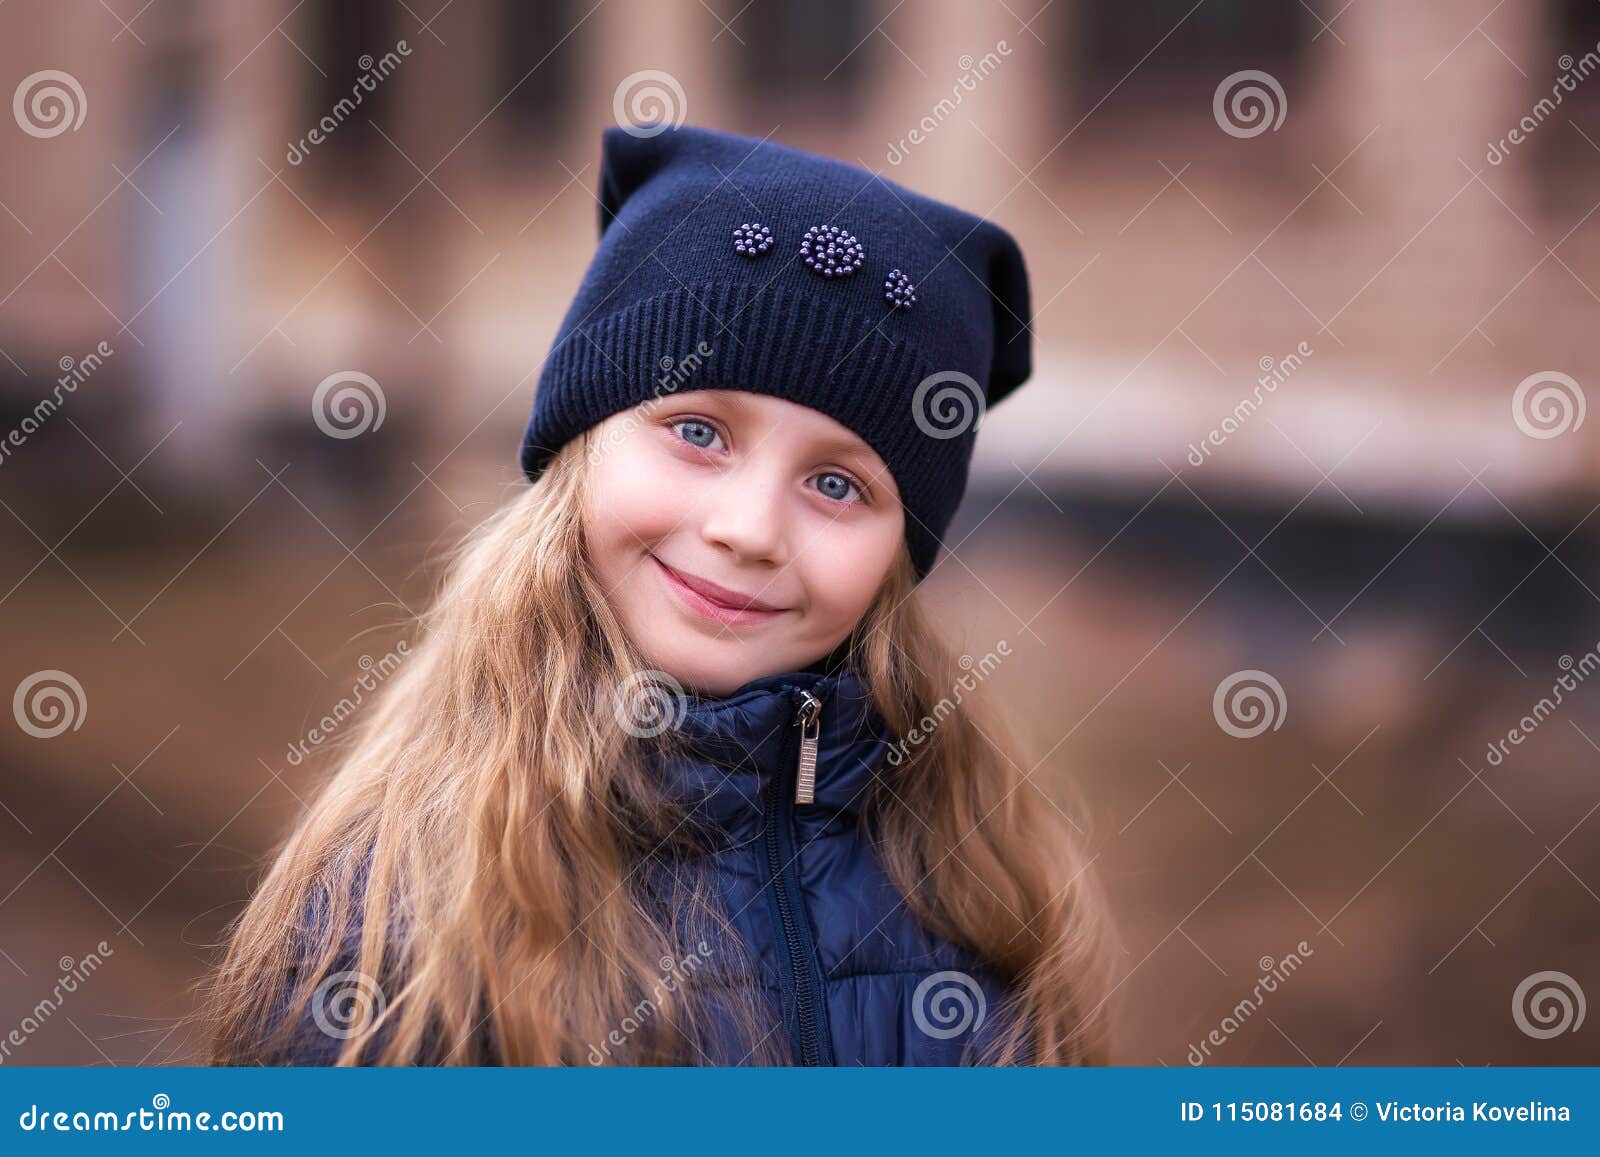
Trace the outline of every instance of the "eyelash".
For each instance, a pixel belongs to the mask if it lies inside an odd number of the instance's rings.
[[[714,431],[719,438],[726,438],[718,422],[706,418],[695,416],[682,416],[668,422],[669,428],[675,432],[679,426],[692,423],[706,426]],[[855,488],[859,496],[858,501],[864,504],[870,503],[866,487],[850,473],[840,470],[827,470],[816,476],[834,475],[844,479]],[[680,441],[694,450],[704,451],[710,448],[695,445],[677,435]],[[850,500],[833,498],[825,493],[823,496],[833,502],[848,505]]]

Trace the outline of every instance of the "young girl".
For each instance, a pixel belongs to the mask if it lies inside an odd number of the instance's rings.
[[[600,187],[600,245],[543,369],[520,457],[531,484],[460,547],[414,644],[239,919],[211,993],[217,1063],[890,1065],[1105,1063],[1107,990],[1098,901],[1059,813],[982,699],[980,679],[939,640],[913,589],[933,566],[964,488],[979,416],[1031,374],[1028,283],[1020,250],[1003,228],[850,165],[764,141],[688,126],[606,130]],[[999,639],[980,664],[985,677],[1010,647]]]

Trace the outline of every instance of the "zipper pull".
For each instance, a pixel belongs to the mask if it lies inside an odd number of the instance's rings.
[[[795,717],[795,724],[801,727],[801,736],[795,795],[795,804],[811,804],[814,798],[821,701],[808,691],[802,691],[804,700]]]

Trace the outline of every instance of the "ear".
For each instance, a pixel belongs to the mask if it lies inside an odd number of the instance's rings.
[[[992,407],[1029,378],[1032,372],[1032,320],[1029,280],[1023,256],[1016,242],[1009,234],[1001,230],[1001,237],[991,256],[988,273],[994,323],[994,345],[985,407]]]
[[[675,143],[676,132],[671,129],[650,137],[637,136],[621,127],[613,125],[605,129],[602,135],[602,154],[599,187],[599,232],[602,237],[629,196],[662,166]]]

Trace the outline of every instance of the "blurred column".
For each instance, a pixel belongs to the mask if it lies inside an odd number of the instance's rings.
[[[132,311],[125,292],[118,212],[124,199],[139,196],[120,182],[116,164],[125,174],[138,158],[127,159],[132,118],[126,93],[138,80],[128,64],[127,37],[113,45],[106,28],[116,28],[97,7],[64,6],[43,19],[14,6],[5,13],[6,35],[0,37],[0,59],[7,101],[0,136],[0,267],[0,344],[25,365],[49,371],[34,378],[27,391],[47,389],[54,380],[59,357],[82,355],[104,337],[120,354],[135,343],[115,333],[119,323],[80,285],[78,277],[122,319]],[[21,95],[29,130],[13,120],[13,99]],[[82,92],[80,96],[48,72],[66,72]],[[0,381],[12,377],[13,366],[0,360]],[[60,244],[59,261],[48,256]]]
[[[1004,5],[966,4],[945,6],[931,19],[926,9],[901,9],[910,18],[886,23],[904,56],[887,46],[883,53],[882,83],[893,91],[879,106],[889,110],[878,119],[886,145],[874,142],[873,164],[886,172],[905,171],[908,183],[935,186],[948,199],[985,213],[1018,184],[1049,147],[1043,114],[1052,66],[1062,50],[1060,20],[1040,19],[1025,30],[1021,24],[1033,13],[1027,3],[1011,11]],[[1007,203],[1027,200],[1027,186],[1014,191]],[[913,130],[927,138],[921,145],[910,139]],[[1033,179],[1043,184],[1047,168],[1041,168]],[[1006,203],[994,211],[1006,217]],[[906,159],[893,164],[902,149]],[[880,164],[887,151],[890,164]]]
[[[594,50],[587,67],[580,70],[582,91],[577,104],[579,125],[616,123],[615,104],[620,90],[630,119],[641,120],[654,116],[722,127],[728,123],[726,79],[731,57],[739,48],[737,20],[726,32],[713,11],[726,20],[738,9],[712,2],[712,11],[696,0],[660,0],[654,3],[604,4],[584,24]],[[652,71],[665,72],[672,80],[641,75]]]
[[[141,410],[143,437],[149,444],[167,436],[156,461],[190,493],[215,501],[240,488],[241,415],[247,407],[242,384],[227,375],[242,318],[250,313],[245,299],[248,239],[267,217],[261,198],[251,198],[270,178],[258,164],[250,129],[239,122],[245,68],[226,76],[240,58],[219,52],[205,7],[186,3],[152,10],[141,27],[150,64],[132,101],[135,110],[129,151],[135,163],[148,154],[136,181],[155,207],[139,202],[121,206],[130,264],[128,275],[134,306],[127,319],[145,345],[128,342],[149,386],[150,405]]]
[[[1325,60],[1328,100],[1323,103],[1342,154],[1381,124],[1344,170],[1360,187],[1350,193],[1363,208],[1395,217],[1395,228],[1408,236],[1439,211],[1475,172],[1488,169],[1486,143],[1499,137],[1521,114],[1530,86],[1517,69],[1541,76],[1549,70],[1538,49],[1541,13],[1535,5],[1503,5],[1475,32],[1475,15],[1445,0],[1405,5],[1351,5],[1333,26],[1345,45],[1330,44]],[[1463,191],[1448,208],[1449,227],[1475,237],[1455,251],[1448,274],[1452,282],[1478,277],[1504,259],[1493,252],[1490,237],[1513,238],[1522,228],[1502,229],[1507,210],[1479,186]],[[1490,184],[1505,198],[1504,184],[1486,172]],[[1323,170],[1339,160],[1331,155]]]

